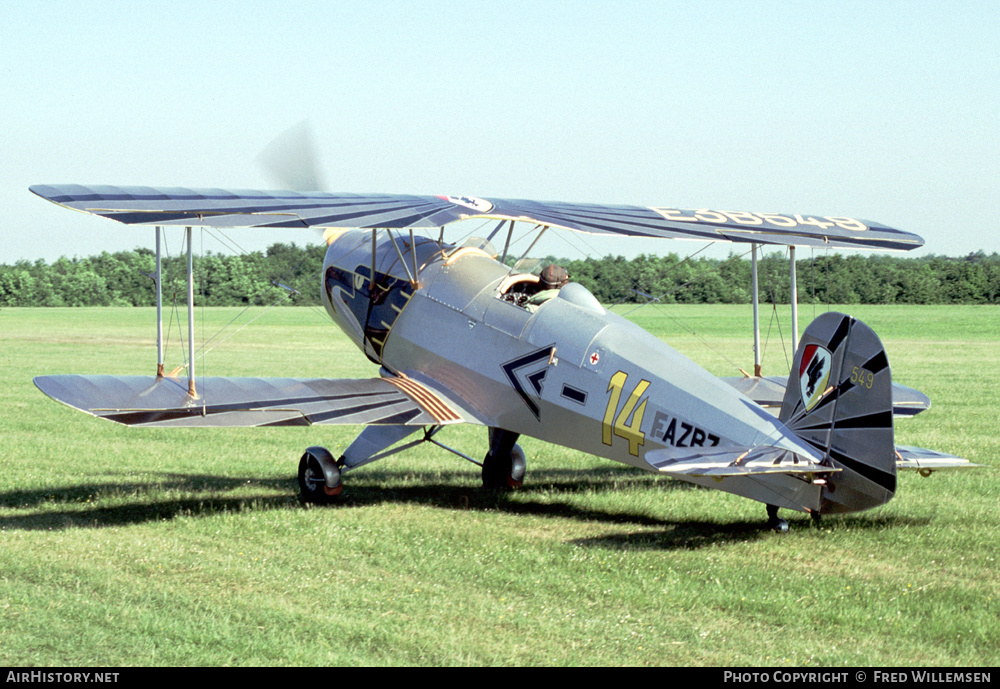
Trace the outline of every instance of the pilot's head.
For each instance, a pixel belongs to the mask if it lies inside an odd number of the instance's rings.
[[[560,288],[570,280],[567,272],[563,267],[551,264],[543,269],[540,274],[540,283],[543,290],[556,289]]]

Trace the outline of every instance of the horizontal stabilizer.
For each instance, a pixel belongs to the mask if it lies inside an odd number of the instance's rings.
[[[428,388],[406,378],[342,379],[248,378],[205,377],[197,379],[198,397],[188,396],[187,382],[168,377],[92,375],[53,375],[34,378],[35,385],[49,397],[86,413],[130,426],[181,427],[300,426],[318,424],[409,425],[436,425],[459,422],[463,420],[449,405]]]
[[[724,377],[720,379],[735,388],[758,404],[766,408],[780,408],[784,397],[787,378],[778,376],[758,377],[740,376],[742,377]],[[930,408],[931,404],[928,396],[913,388],[893,382],[891,387],[893,408],[893,415],[897,417],[911,417]]]
[[[832,467],[823,465],[814,459],[778,447],[768,446],[759,446],[748,450],[744,448],[699,448],[697,452],[685,452],[672,449],[651,450],[645,454],[645,462],[661,473],[713,477],[742,476],[760,474],[796,474],[800,475],[823,474],[840,471]]]
[[[896,446],[897,458],[896,464],[897,470],[904,469],[918,470],[922,473],[944,469],[971,468],[982,467],[986,465],[972,463],[968,460],[949,454],[923,448],[908,446]]]

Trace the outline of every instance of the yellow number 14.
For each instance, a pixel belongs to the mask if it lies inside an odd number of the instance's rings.
[[[647,400],[639,401],[650,384],[648,380],[641,380],[629,396],[619,413],[618,407],[627,377],[626,372],[620,371],[611,376],[608,389],[610,394],[602,425],[602,440],[605,445],[612,445],[613,436],[622,437],[628,441],[630,455],[638,456],[638,447],[644,444],[644,433],[640,430]]]

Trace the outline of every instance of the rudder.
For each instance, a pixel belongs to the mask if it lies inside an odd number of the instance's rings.
[[[894,439],[891,373],[887,357],[879,338],[867,325],[847,315],[830,312],[817,317],[805,331],[794,358],[779,417],[786,426],[822,453],[828,463],[842,470],[831,475],[823,489],[821,513],[844,513],[868,509],[888,502],[896,491],[896,463]]]

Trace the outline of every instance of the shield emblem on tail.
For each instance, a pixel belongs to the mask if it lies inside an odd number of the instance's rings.
[[[829,383],[832,360],[832,355],[827,349],[818,345],[808,345],[804,350],[800,364],[799,373],[800,390],[803,402],[807,411],[812,409],[818,402],[827,388]]]

